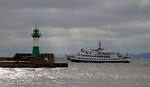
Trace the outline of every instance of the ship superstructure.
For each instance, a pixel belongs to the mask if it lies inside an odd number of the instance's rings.
[[[106,52],[105,53],[104,48],[101,47],[101,41],[99,41],[99,47],[96,49],[92,49],[88,50],[82,49],[77,53],[73,55],[66,55],[66,56],[68,59],[69,60],[73,62],[130,62],[130,57],[126,56],[122,56],[118,51],[118,53],[112,52]]]

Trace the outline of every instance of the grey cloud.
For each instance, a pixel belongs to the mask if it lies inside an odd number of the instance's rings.
[[[120,36],[118,37],[129,37],[136,36],[145,35],[149,35],[150,34],[150,30],[149,27],[143,27],[145,28],[138,26],[137,26],[133,24],[133,26],[115,26],[111,28],[105,28],[106,31],[110,31],[115,33],[115,34]]]
[[[150,10],[149,11],[150,7],[149,4],[143,5],[141,5],[142,1],[138,0],[126,0],[128,1],[124,0],[120,0],[120,2],[116,4],[111,6],[111,4],[109,8],[107,6],[107,8],[103,10],[103,13],[107,15],[107,16],[111,16],[115,18],[119,18],[117,19],[123,21],[121,22],[127,21],[142,20],[149,20]]]
[[[0,7],[9,8],[57,8],[64,9],[62,8],[71,9],[77,9],[91,7],[89,6],[95,5],[95,3],[99,0],[1,0],[0,2],[0,4],[1,2]]]
[[[68,40],[70,40],[70,41],[66,50],[72,50],[73,49],[73,45],[76,47],[83,47],[86,42],[88,47],[92,46],[90,45],[96,43],[91,41],[99,40],[97,39],[102,38],[106,40],[110,40],[112,40],[107,42],[114,44],[113,46],[115,46],[119,48],[119,45],[116,45],[115,41],[120,43],[120,49],[122,46],[122,49],[127,47],[128,48],[132,48],[136,41],[141,41],[139,40],[132,40],[129,45],[125,45],[125,43],[122,39],[126,38],[130,39],[134,37],[139,36],[149,35],[150,31],[149,26],[145,26],[139,27],[141,26],[134,25],[134,22],[140,21],[139,22],[143,23],[150,20],[150,5],[148,4],[140,5],[144,1],[138,0],[1,0],[0,3],[0,38],[1,42],[0,45],[4,50],[3,45],[7,49],[7,45],[14,46],[10,44],[13,39],[18,39],[31,38],[30,35],[35,24],[41,25],[39,27],[39,28],[46,38],[47,37],[57,37],[64,38],[68,37],[73,38]],[[87,38],[74,39],[71,34],[70,34],[66,31],[73,29],[77,29],[75,28],[83,30],[84,28],[85,32],[80,32],[83,36]],[[104,31],[108,33],[90,33],[92,32],[87,33],[86,29],[96,29],[100,31]],[[23,40],[14,40],[16,43],[14,41],[14,45],[15,44],[25,45],[23,46],[28,48],[29,44],[17,43],[17,42],[17,41],[21,41]],[[148,46],[148,44],[141,43],[141,44],[137,45],[142,48],[144,45]],[[60,28],[60,31],[58,32],[53,33],[53,30],[59,28]],[[148,43],[147,38],[142,38],[144,41]],[[60,48],[56,48],[58,47],[54,45],[56,51]],[[88,38],[89,38],[93,38],[93,40],[88,40]],[[45,29],[43,28],[47,28],[48,33]],[[60,49],[65,49],[65,47],[63,47]],[[44,46],[43,50],[47,48],[45,47]],[[112,26],[109,29],[108,26]],[[6,44],[4,43],[10,43],[8,44],[4,45]],[[19,46],[20,47],[23,49],[23,47]],[[67,43],[63,43],[61,44],[65,44]],[[133,26],[131,26],[132,24],[133,23]],[[12,36],[13,38],[10,37]],[[84,42],[79,42],[82,41]],[[113,45],[109,46],[110,47]],[[20,48],[15,48],[18,49]]]
[[[74,28],[77,27],[94,27],[98,28],[98,27],[112,24],[116,24],[122,22],[128,22],[137,20],[141,20],[145,17],[144,16],[140,14],[146,14],[147,10],[143,12],[142,8],[143,9],[150,8],[146,6],[145,7],[139,8],[138,3],[138,1],[133,0],[131,4],[128,0],[127,2],[129,3],[121,3],[122,0],[115,6],[111,6],[111,4],[106,8],[100,8],[103,7],[103,3],[106,2],[106,1],[101,1],[101,3],[97,3],[96,5],[102,5],[95,8],[89,8],[89,10],[87,6],[87,10],[81,10],[82,13],[80,15],[80,9],[77,9],[77,11],[71,11],[67,10],[61,11],[52,12],[48,10],[47,11],[37,10],[33,9],[28,11],[29,10],[22,11],[21,9],[17,11],[16,10],[16,15],[14,15],[13,20],[11,17],[10,19],[6,18],[10,16],[3,17],[9,20],[8,21],[4,22],[3,25],[3,27],[6,23],[7,22],[10,24],[12,24],[8,22],[14,21],[12,25],[12,28],[22,28],[18,25],[25,27],[30,26],[34,24],[38,24],[49,27],[49,26],[54,27]],[[108,1],[110,2],[112,1],[107,0],[108,3]],[[117,1],[119,0],[115,0],[113,1]],[[4,26],[7,28],[9,27]],[[81,1],[76,1],[79,2]],[[127,1],[122,1],[125,2]],[[138,10],[140,10],[141,8],[141,11]],[[16,17],[16,21],[15,19]],[[78,5],[77,6],[78,8]]]

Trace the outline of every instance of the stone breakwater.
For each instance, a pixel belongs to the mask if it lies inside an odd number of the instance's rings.
[[[17,63],[19,62],[0,62],[0,67],[7,68],[35,68],[48,67],[52,68],[59,67],[68,67],[68,64],[66,63],[51,63],[39,64],[35,64],[22,62]]]
[[[9,58],[0,58],[0,67],[9,68],[17,68],[15,67],[22,68],[33,68],[48,67],[54,68],[57,67],[68,67],[68,64],[66,63],[55,63],[55,61],[54,54],[50,53],[46,53],[42,54],[39,56],[32,56],[31,54],[19,53],[14,56],[15,57]]]

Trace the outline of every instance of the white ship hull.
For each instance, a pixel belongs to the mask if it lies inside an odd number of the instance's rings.
[[[125,63],[129,63],[130,61],[130,59],[116,58],[106,58],[108,59],[104,58],[93,58],[95,57],[91,58],[87,58],[83,57],[85,58],[81,57],[83,58],[79,57],[72,57],[67,59],[73,62],[96,62],[94,63],[103,62],[101,63],[106,62],[114,62],[118,63],[116,62],[121,63],[119,62]]]

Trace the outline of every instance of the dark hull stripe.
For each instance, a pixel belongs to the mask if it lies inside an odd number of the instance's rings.
[[[130,61],[90,61],[80,60],[76,60],[70,59],[70,61],[75,62],[83,62],[96,63],[130,63]]]

